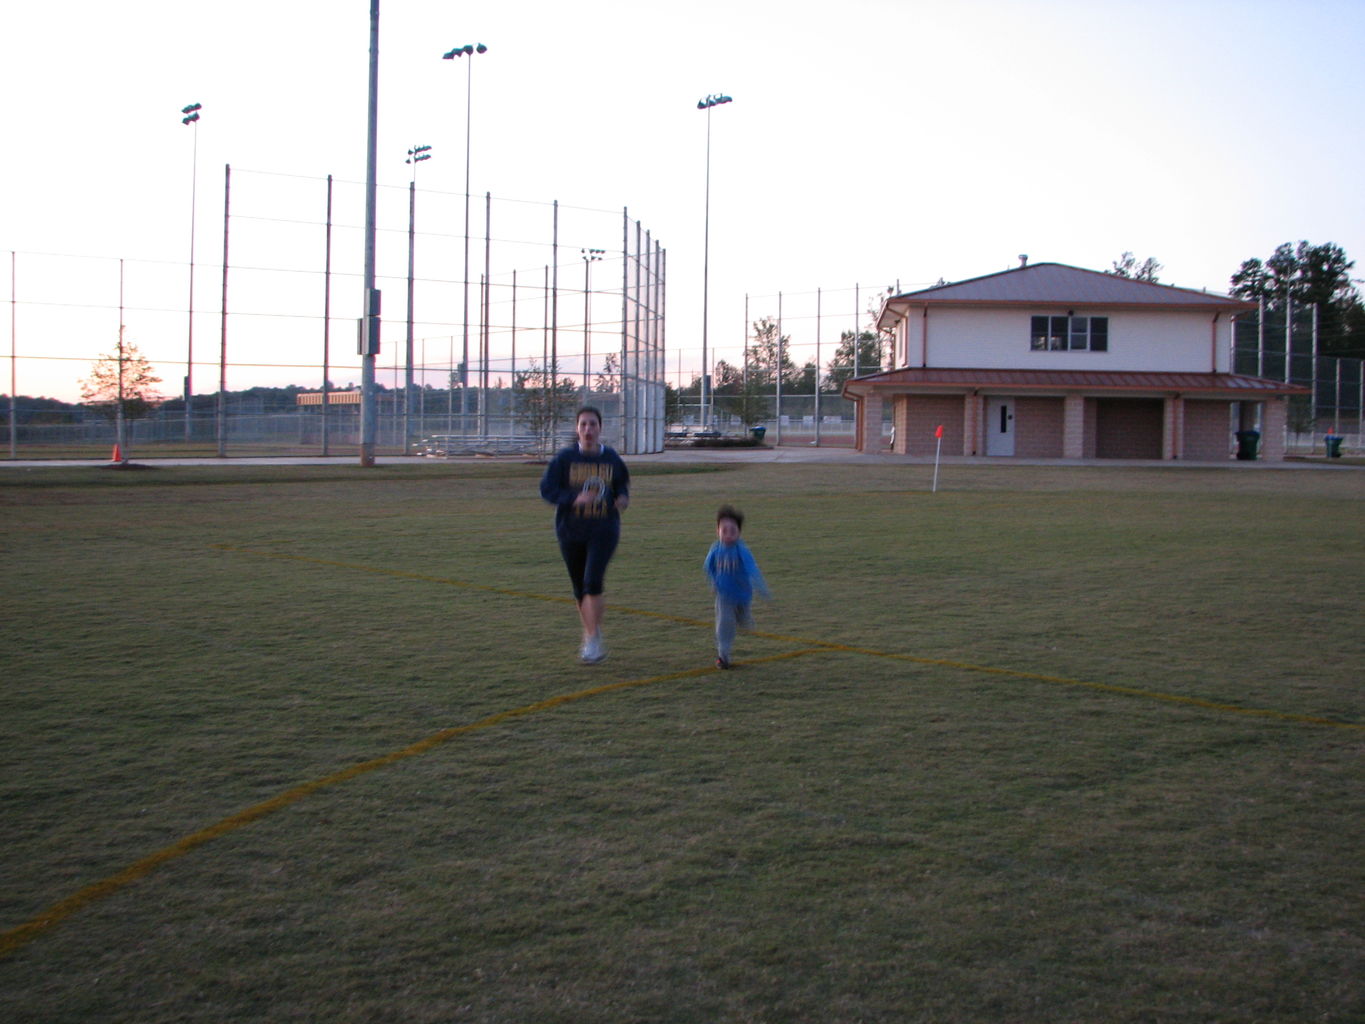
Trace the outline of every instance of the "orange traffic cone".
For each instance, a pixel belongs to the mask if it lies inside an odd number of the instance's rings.
[[[111,458],[111,462],[119,463],[123,461],[119,444],[116,443],[113,447]]]

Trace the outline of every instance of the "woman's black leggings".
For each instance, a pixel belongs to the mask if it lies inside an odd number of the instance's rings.
[[[601,527],[580,538],[559,537],[560,550],[571,580],[575,600],[580,600],[585,596],[599,595],[603,593],[606,569],[619,541],[619,525],[614,528]]]

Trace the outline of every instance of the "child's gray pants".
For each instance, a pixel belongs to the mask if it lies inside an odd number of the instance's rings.
[[[751,628],[753,623],[749,604],[734,602],[718,594],[715,603],[715,627],[717,654],[728,660],[731,652],[733,643],[738,627]]]

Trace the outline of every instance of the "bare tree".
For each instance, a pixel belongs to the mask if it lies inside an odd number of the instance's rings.
[[[1118,260],[1113,262],[1113,269],[1106,272],[1112,275],[1149,283],[1159,283],[1158,273],[1164,266],[1154,258],[1148,257],[1140,263],[1132,252],[1125,251]]]
[[[134,343],[124,341],[121,326],[117,352],[103,355],[93,364],[90,375],[80,383],[81,396],[86,404],[98,410],[115,422],[117,443],[121,451],[127,449],[125,421],[142,417],[164,399],[154,386],[162,382],[153,372],[153,368]]]
[[[595,391],[600,394],[612,394],[617,392],[619,387],[620,358],[618,353],[614,351],[607,353],[604,359],[603,368],[597,375],[595,381]]]

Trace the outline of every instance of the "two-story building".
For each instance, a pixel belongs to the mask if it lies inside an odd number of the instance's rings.
[[[942,426],[942,451],[949,454],[1065,459],[1102,458],[1221,460],[1235,457],[1239,431],[1259,429],[1261,459],[1283,459],[1287,397],[1305,390],[1279,382],[1230,373],[1234,319],[1257,306],[1220,294],[1156,284],[1059,264],[1043,263],[887,298],[877,325],[893,339],[892,369],[847,382],[842,393],[857,404],[857,449],[871,452],[881,447],[883,410],[890,403],[894,430],[893,450],[903,454],[934,454],[937,428]]]

